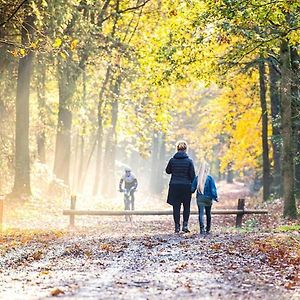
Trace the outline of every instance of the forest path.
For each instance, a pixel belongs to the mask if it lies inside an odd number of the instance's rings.
[[[253,251],[253,243],[268,234],[216,232],[206,237],[201,237],[197,234],[173,234],[171,221],[166,218],[162,221],[136,221],[131,224],[118,220],[100,224],[98,228],[63,233],[59,235],[37,235],[27,241],[2,250],[0,257],[0,299],[44,299],[48,298],[87,299],[248,299],[300,299],[299,288],[288,289],[284,287],[287,282],[283,275],[271,266],[263,253]]]

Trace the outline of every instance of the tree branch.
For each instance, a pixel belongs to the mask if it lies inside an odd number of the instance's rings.
[[[139,13],[137,22],[135,27],[132,33],[130,38],[129,39],[128,44],[130,43],[135,33],[136,32],[139,25],[140,20],[142,15],[143,9],[144,8],[142,8]]]
[[[257,5],[253,3],[251,3],[252,6],[260,8],[260,7],[267,6],[280,3],[284,3],[284,1],[275,0],[273,1],[268,2],[264,3],[259,3],[261,4]]]
[[[0,24],[0,27],[4,26],[4,25],[12,19],[18,11],[28,0],[23,0],[19,5],[14,11],[8,19]]]
[[[13,46],[18,48],[22,48],[22,47],[21,45],[14,42],[13,42],[6,40],[0,39],[0,44],[8,45],[9,46]]]
[[[135,10],[141,8],[147,4],[150,0],[145,0],[142,4],[138,5],[137,6],[128,8],[121,11],[118,11],[118,13],[123,13],[128,11]]]
[[[128,9],[120,10],[116,11],[117,14],[121,14],[129,11],[136,10],[146,5],[150,0],[145,0],[142,4],[132,7],[126,8]],[[103,22],[112,17],[113,14],[114,16],[114,13],[111,14],[107,16],[107,17],[103,19]]]
[[[106,13],[108,6],[110,2],[110,0],[106,0],[101,10],[98,20],[98,25],[100,25],[101,26],[104,21],[104,14]]]

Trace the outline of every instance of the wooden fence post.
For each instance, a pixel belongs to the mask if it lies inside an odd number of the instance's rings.
[[[71,195],[71,203],[70,208],[71,210],[75,210],[76,206],[76,195]],[[75,215],[70,215],[70,222],[69,226],[73,228],[75,224]]]
[[[1,195],[0,197],[0,232],[2,231],[3,227],[3,217],[4,203],[4,199]]]
[[[240,212],[242,213],[237,213],[236,220],[236,227],[241,227],[242,225],[242,220],[244,213],[245,212]],[[245,207],[245,199],[238,199],[238,204],[237,209],[240,210],[244,211]]]

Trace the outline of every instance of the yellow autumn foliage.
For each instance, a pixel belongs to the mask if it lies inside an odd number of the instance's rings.
[[[193,143],[199,157],[205,157],[210,160],[217,157],[220,161],[221,172],[227,168],[228,164],[233,163],[233,168],[236,172],[259,167],[262,152],[261,129],[261,111],[258,90],[258,73],[253,71],[250,75],[246,74],[238,74],[228,79],[228,85],[222,89],[220,96],[209,101],[203,108],[200,116],[200,120],[195,138]]]

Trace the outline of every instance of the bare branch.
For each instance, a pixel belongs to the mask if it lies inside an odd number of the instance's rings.
[[[4,25],[10,21],[16,14],[18,11],[28,0],[23,0],[19,5],[14,11],[8,19],[0,24],[0,27],[4,26]]]
[[[135,33],[136,32],[139,25],[140,20],[142,15],[143,9],[144,8],[142,8],[139,13],[138,19],[135,27],[132,33],[130,38],[129,39],[128,43],[130,43]]]
[[[142,4],[138,5],[137,6],[128,8],[121,11],[118,11],[118,13],[122,13],[133,10],[137,10],[137,9],[141,8],[147,4],[150,0],[145,0]]]
[[[145,0],[142,4],[132,7],[126,8],[128,9],[120,10],[116,11],[116,13],[121,14],[129,11],[136,10],[140,8],[141,8],[147,4],[150,0]],[[103,19],[103,22],[112,17],[113,14],[114,16],[114,13],[107,16],[107,17]]]
[[[101,26],[104,21],[104,14],[106,13],[108,6],[110,2],[110,0],[106,0],[102,8],[99,16],[98,25],[100,25]]]
[[[25,48],[23,47],[22,46],[22,45],[16,43],[11,41],[0,39],[0,44],[8,45],[9,46],[13,46],[19,48]]]

